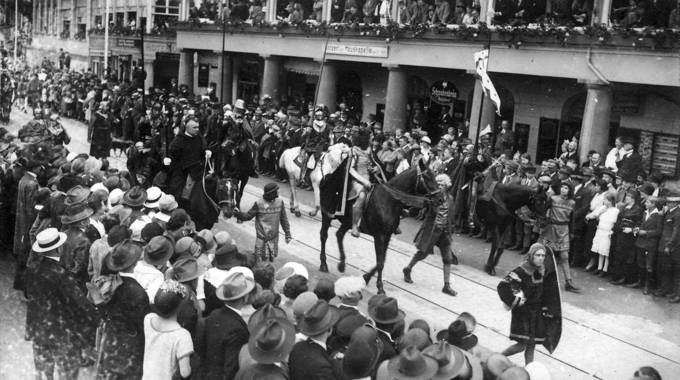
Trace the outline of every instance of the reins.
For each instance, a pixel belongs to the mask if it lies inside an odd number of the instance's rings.
[[[209,174],[210,173],[214,173],[214,166],[211,161],[211,160],[206,158],[205,161],[203,173],[202,178],[202,189],[205,196],[218,213],[220,212],[220,208],[214,200],[208,195],[205,184],[206,172],[206,168]]]

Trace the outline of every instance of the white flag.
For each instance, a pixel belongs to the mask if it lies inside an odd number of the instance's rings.
[[[496,107],[496,113],[500,116],[500,111],[501,101],[499,96],[487,72],[488,61],[488,57],[489,53],[488,49],[484,49],[474,54],[474,58],[477,72],[481,80],[483,90],[485,95],[489,96],[494,103]]]

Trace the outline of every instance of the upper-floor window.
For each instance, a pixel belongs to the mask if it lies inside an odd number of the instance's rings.
[[[154,13],[155,15],[174,16],[179,16],[180,0],[155,0]]]

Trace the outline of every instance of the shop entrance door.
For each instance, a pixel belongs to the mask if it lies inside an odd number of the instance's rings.
[[[131,55],[124,55],[119,57],[119,63],[117,73],[117,75],[120,81],[130,80],[131,67],[131,63],[132,59]]]

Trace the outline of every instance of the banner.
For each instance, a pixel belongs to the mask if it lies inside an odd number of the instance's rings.
[[[475,65],[476,67],[476,71],[479,76],[481,80],[483,90],[485,95],[489,96],[494,103],[496,107],[496,113],[501,117],[500,111],[501,101],[499,96],[487,72],[489,49],[484,49],[474,54]]]

